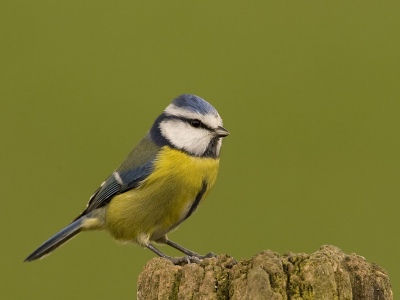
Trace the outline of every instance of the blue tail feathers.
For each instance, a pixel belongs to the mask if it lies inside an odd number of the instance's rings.
[[[29,262],[34,260],[39,259],[49,254],[57,248],[75,236],[80,233],[83,219],[79,217],[79,219],[73,222],[65,228],[56,234],[45,242],[24,260],[24,262]]]

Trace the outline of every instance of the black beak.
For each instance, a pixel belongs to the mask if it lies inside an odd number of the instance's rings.
[[[229,135],[230,134],[229,131],[228,131],[224,128],[220,126],[218,127],[214,130],[215,135],[218,137],[225,137]]]

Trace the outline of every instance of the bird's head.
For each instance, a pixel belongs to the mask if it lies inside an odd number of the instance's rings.
[[[183,94],[173,100],[172,102],[156,120],[153,125],[149,133],[150,137],[157,145],[162,146],[167,145],[186,152],[194,156],[203,157],[218,157],[221,145],[222,138],[230,134],[223,126],[222,120],[217,111],[213,106],[198,96],[187,94]]]

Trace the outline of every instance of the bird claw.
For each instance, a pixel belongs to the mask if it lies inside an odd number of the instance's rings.
[[[214,252],[210,252],[205,255],[201,255],[194,253],[193,255],[183,256],[184,257],[169,258],[171,262],[172,262],[176,265],[186,264],[195,263],[199,263],[201,259],[202,260],[206,258],[215,258],[218,256],[213,253]]]
[[[172,258],[170,259],[172,263],[176,264],[174,265],[186,264],[195,263],[199,263],[200,261],[200,259],[194,256],[183,256],[185,257]]]
[[[210,252],[205,255],[197,255],[196,257],[200,259],[211,258],[215,258],[218,256],[212,252]]]

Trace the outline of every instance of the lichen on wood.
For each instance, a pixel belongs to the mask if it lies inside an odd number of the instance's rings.
[[[260,252],[248,260],[244,259],[238,262],[231,257],[226,255],[205,259],[196,264],[194,263],[178,266],[163,258],[155,258],[147,263],[138,279],[138,300],[169,299],[207,299],[239,300],[243,299],[288,300],[309,300],[313,299],[338,300],[392,300],[393,296],[389,279],[386,271],[374,263],[368,263],[364,257],[354,254],[346,255],[339,248],[332,246],[322,246],[317,252],[310,254],[288,252],[283,255],[267,250]]]

